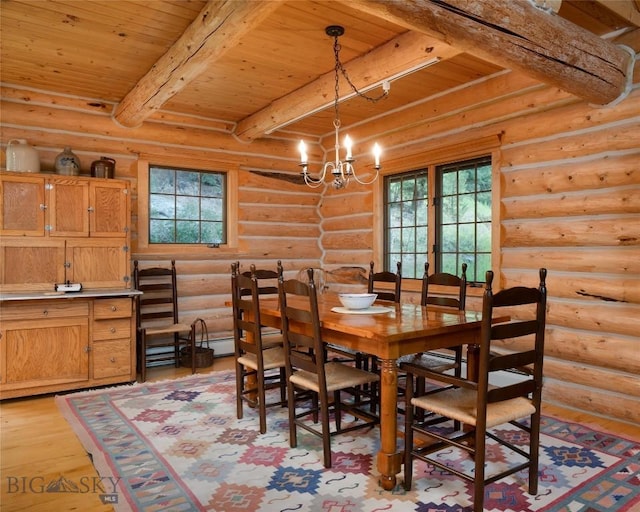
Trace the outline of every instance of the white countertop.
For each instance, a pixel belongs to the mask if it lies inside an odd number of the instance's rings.
[[[142,294],[143,292],[133,289],[83,289],[82,291],[76,292],[43,291],[31,292],[0,293],[0,302],[7,301],[22,301],[31,300],[54,299],[94,298],[124,296],[129,297]]]

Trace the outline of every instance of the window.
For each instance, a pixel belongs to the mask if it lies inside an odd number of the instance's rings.
[[[448,272],[456,275],[460,274],[462,263],[467,263],[467,279],[471,282],[483,282],[485,271],[491,269],[491,250],[492,176],[491,157],[480,158],[430,167],[423,169],[385,177],[384,190],[384,260],[386,269],[394,269],[396,261],[402,261],[403,277],[418,279],[422,277],[425,262],[430,261],[430,272]]]
[[[395,269],[397,261],[402,261],[402,277],[415,278],[422,275],[428,252],[428,187],[427,170],[420,170],[385,178],[385,270]]]
[[[226,173],[156,166],[151,165],[149,169],[149,210],[148,224],[150,244],[194,244],[219,245],[227,242],[227,186]]]

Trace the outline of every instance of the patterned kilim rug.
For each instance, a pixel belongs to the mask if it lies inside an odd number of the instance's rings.
[[[413,492],[404,492],[400,486],[394,491],[383,491],[378,484],[375,456],[379,445],[377,429],[338,436],[332,439],[334,468],[323,469],[320,439],[300,431],[298,449],[289,448],[286,408],[268,409],[268,433],[259,435],[257,412],[246,407],[244,419],[236,420],[234,373],[226,371],[162,382],[85,392],[56,397],[58,405],[92,457],[100,476],[117,482],[116,493],[106,497],[118,511],[189,511],[194,510],[228,512],[283,511],[339,512],[416,511],[471,511],[471,490],[468,484],[416,461]],[[527,474],[520,473],[486,487],[485,509],[491,511],[550,511],[583,512],[640,510],[640,442],[597,431],[585,426],[543,417],[539,495],[527,495]],[[495,447],[489,449],[492,463],[501,464],[508,457]],[[455,467],[464,466],[464,458],[450,452],[447,456]]]

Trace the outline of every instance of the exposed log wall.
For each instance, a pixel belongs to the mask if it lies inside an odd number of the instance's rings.
[[[408,170],[445,159],[443,148],[461,148],[475,141],[500,140],[500,282],[504,286],[536,282],[539,265],[549,268],[549,296],[545,400],[632,422],[640,422],[640,393],[636,382],[640,368],[640,164],[640,89],[636,86],[627,99],[612,108],[595,108],[568,94],[515,73],[501,73],[448,95],[441,96],[349,130],[355,140],[376,138],[385,146],[384,171]],[[272,267],[281,259],[289,276],[308,266],[323,267],[331,290],[363,287],[368,264],[382,243],[373,228],[381,219],[374,188],[351,184],[346,190],[310,189],[295,183],[297,153],[293,140],[263,138],[246,145],[234,139],[222,123],[158,113],[140,128],[128,130],[114,125],[104,104],[87,104],[80,98],[61,98],[3,87],[1,141],[23,137],[38,148],[44,170],[51,170],[55,156],[65,146],[72,146],[87,173],[91,162],[103,155],[117,159],[116,175],[130,180],[137,191],[137,162],[140,154],[157,158],[211,160],[238,169],[238,250],[213,250],[208,258],[185,254],[133,253],[145,266],[175,258],[178,266],[181,310],[185,320],[200,316],[207,320],[214,337],[230,335],[229,270],[232,261]],[[480,307],[476,289],[472,289],[467,303],[472,310]],[[415,300],[416,283],[406,283],[407,300]],[[269,172],[288,172],[290,180],[273,178]],[[133,228],[136,235],[137,201],[133,197]]]
[[[375,138],[385,146],[383,167],[408,170],[443,161],[443,148],[500,133],[500,181],[501,249],[499,266],[502,286],[536,283],[538,266],[547,266],[549,295],[545,400],[632,422],[640,422],[640,335],[640,90],[637,85],[626,100],[611,108],[596,108],[552,87],[544,86],[516,73],[504,73],[452,94],[426,100],[421,105],[348,131],[354,140]],[[341,191],[328,190],[321,205],[325,264],[328,268],[343,266],[366,268],[381,241],[368,231],[368,225],[382,210],[371,209],[374,189],[355,185]],[[481,301],[473,289],[467,307],[478,309]]]
[[[270,173],[287,178],[290,171],[293,182],[298,181],[297,155],[293,144],[281,139],[260,139],[250,144],[238,142],[229,132],[230,127],[215,120],[208,122],[202,119],[159,112],[139,128],[129,129],[118,126],[109,118],[113,105],[108,103],[88,103],[81,98],[51,96],[44,92],[22,90],[4,86],[1,90],[2,123],[0,136],[3,146],[1,166],[4,166],[4,151],[7,141],[14,138],[24,138],[38,150],[43,172],[53,172],[55,157],[67,145],[80,157],[82,174],[89,174],[91,162],[105,155],[116,159],[116,176],[132,183],[132,259],[139,259],[141,266],[162,265],[175,258],[177,267],[181,318],[187,322],[199,316],[207,321],[211,337],[219,338],[231,336],[232,323],[230,309],[225,304],[230,298],[230,264],[240,260],[243,270],[253,263],[273,269],[281,259],[288,275],[295,276],[302,267],[321,267],[322,253],[318,242],[320,233],[318,205],[322,190],[313,190],[297,185],[286,179],[275,179],[263,176]],[[215,162],[221,168],[238,169],[238,250],[213,249],[206,257],[181,252],[161,253],[150,249],[143,252],[136,249],[138,208],[137,191],[137,164],[141,154],[151,163],[172,165],[181,161]],[[318,160],[321,148],[310,148]]]

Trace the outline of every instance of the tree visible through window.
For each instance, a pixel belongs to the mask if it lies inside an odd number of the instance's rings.
[[[486,271],[491,269],[491,252],[492,176],[491,159],[489,157],[445,165],[436,167],[437,195],[435,203],[437,224],[436,241],[434,249],[438,271],[459,275],[462,263],[467,263],[467,279],[471,282],[483,282]]]
[[[219,244],[226,243],[226,174],[222,172],[214,172],[151,166],[149,172],[149,242],[153,244]]]
[[[491,247],[492,177],[491,158],[487,157],[437,166],[386,177],[384,191],[384,249],[384,261],[386,270],[395,268],[395,262],[402,261],[403,278],[422,278],[425,262],[430,261],[432,266],[429,272],[447,272],[460,275],[462,263],[468,264],[467,279],[471,282],[483,282],[485,271],[491,269]],[[433,258],[429,260],[429,249],[433,250]],[[435,220],[432,226],[429,219]],[[434,209],[431,213],[428,206]]]

